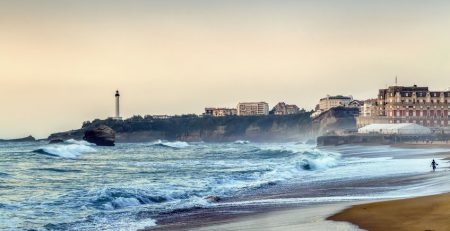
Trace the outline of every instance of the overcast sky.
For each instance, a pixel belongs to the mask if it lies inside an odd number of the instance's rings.
[[[197,0],[124,1],[102,0],[71,1],[63,0],[46,1],[0,0],[0,95],[1,99],[0,138],[20,137],[31,134],[37,137],[46,137],[48,133],[78,128],[83,121],[111,116],[114,111],[114,90],[121,90],[123,115],[202,113],[205,106],[220,106],[235,107],[239,101],[267,101],[271,106],[280,101],[312,109],[320,97],[330,94],[352,95],[360,100],[375,97],[378,89],[393,84],[396,74],[400,84],[409,85],[415,84],[428,86],[435,90],[444,90],[450,87],[450,1],[365,1],[361,0],[335,1],[299,1],[279,0],[267,1]]]

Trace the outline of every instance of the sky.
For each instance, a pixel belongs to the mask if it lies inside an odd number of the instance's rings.
[[[79,128],[83,121],[112,116],[114,112],[114,91],[120,89],[122,116],[129,117],[133,115],[202,113],[206,106],[235,107],[238,102],[251,101],[267,101],[271,107],[281,101],[311,110],[321,97],[338,94],[350,95],[358,99],[375,98],[379,89],[393,84],[396,75],[400,85],[423,85],[435,90],[446,90],[450,85],[450,1],[384,1],[344,0],[338,1],[246,0],[163,0],[157,1],[75,0],[0,0],[0,138],[11,138],[31,135],[45,139],[50,133]]]

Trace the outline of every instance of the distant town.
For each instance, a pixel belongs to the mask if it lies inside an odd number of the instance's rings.
[[[137,115],[123,120],[120,114],[120,93],[116,90],[115,97],[115,115],[107,119],[98,119],[84,122],[81,128],[73,130],[51,134],[48,139],[52,140],[79,139],[85,137],[86,132],[102,126],[106,126],[116,133],[116,138],[121,142],[141,142],[162,139],[169,140],[217,142],[226,142],[236,140],[247,140],[263,142],[276,141],[316,140],[318,145],[367,144],[392,144],[403,142],[425,143],[432,142],[443,142],[448,143],[450,139],[449,113],[450,107],[450,91],[432,91],[428,87],[416,86],[400,86],[396,84],[379,90],[377,95],[373,98],[362,100],[355,99],[350,95],[328,95],[318,100],[315,110],[307,111],[294,104],[280,102],[271,108],[267,102],[238,102],[235,108],[223,107],[206,107],[201,115],[192,114],[178,115]]]
[[[314,119],[334,108],[348,108],[357,109],[357,113],[354,114],[356,121],[356,127],[361,128],[368,125],[375,124],[398,124],[411,123],[426,127],[433,129],[445,128],[449,127],[450,122],[450,90],[442,91],[432,91],[427,87],[421,87],[416,85],[410,86],[401,86],[396,85],[383,89],[379,89],[377,97],[372,99],[360,100],[355,99],[350,95],[346,96],[342,95],[328,96],[320,99],[310,117]],[[271,109],[268,103],[262,101],[260,102],[241,102],[237,104],[236,108],[218,107],[206,107],[202,116],[222,117],[231,116],[244,116],[291,115],[305,112],[305,109],[300,109],[297,105],[280,102]],[[122,118],[119,113],[119,93],[117,90],[116,95],[116,116],[111,118],[121,120]],[[168,119],[172,117],[168,115],[153,115],[153,119]]]

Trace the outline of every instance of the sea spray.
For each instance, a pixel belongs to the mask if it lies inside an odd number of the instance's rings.
[[[70,144],[66,145],[64,144],[62,145],[50,145],[34,150],[33,152],[41,154],[56,156],[66,158],[76,158],[80,155],[86,153],[93,153],[97,150],[89,146],[78,144]]]
[[[74,144],[88,146],[95,146],[95,144],[87,142],[88,141],[82,140],[69,139],[65,141],[64,142],[64,143],[69,144]]]

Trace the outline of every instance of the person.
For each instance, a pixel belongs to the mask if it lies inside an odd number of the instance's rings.
[[[437,166],[438,165],[434,159],[433,159],[431,163],[431,167],[433,168],[433,172],[434,172]]]

